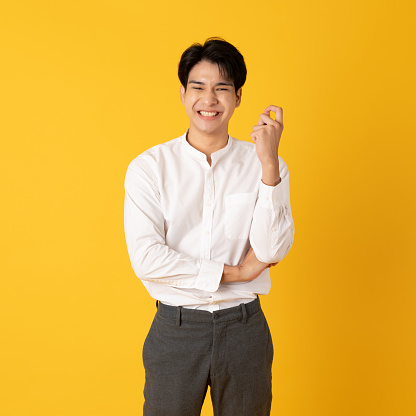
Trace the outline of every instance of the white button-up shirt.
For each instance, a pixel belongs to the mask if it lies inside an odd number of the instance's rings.
[[[207,161],[206,155],[198,151],[187,142],[186,133],[182,136],[151,148],[135,158],[128,166],[125,181],[125,233],[128,251],[133,269],[153,298],[169,305],[213,311],[246,303],[269,292],[271,284],[269,269],[264,270],[260,276],[249,282],[220,284],[224,265],[235,266],[242,262],[251,245],[258,260],[265,263],[280,262],[288,252],[293,243],[294,227],[290,204],[288,167],[279,155],[279,167],[281,182],[276,186],[267,186],[261,181],[262,170],[254,144],[238,140],[229,136],[227,145],[211,155],[211,166]]]

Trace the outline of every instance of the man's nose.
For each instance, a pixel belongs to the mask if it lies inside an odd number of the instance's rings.
[[[210,105],[216,104],[218,101],[216,96],[215,91],[207,89],[204,94],[203,100],[205,104]]]

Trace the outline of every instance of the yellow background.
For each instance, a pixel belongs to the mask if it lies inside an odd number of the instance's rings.
[[[236,45],[244,55],[249,69],[241,106],[232,119],[230,134],[247,141],[252,127],[267,104],[282,106],[285,126],[279,151],[290,169],[291,201],[296,230],[294,245],[286,259],[273,270],[273,291],[261,300],[272,330],[275,352],[273,371],[273,416],[416,415],[415,267],[413,258],[415,231],[415,58],[414,1],[359,1],[191,2],[113,0],[33,1],[3,1],[0,12],[1,258],[1,341],[0,414],[4,416],[124,416],[141,414],[144,377],[140,352],[155,310],[155,304],[131,269],[124,240],[123,219],[124,177],[128,163],[143,150],[184,133],[189,123],[179,99],[178,62],[182,51],[195,41],[203,42],[208,36],[221,36]],[[203,416],[212,415],[210,403],[205,402]]]

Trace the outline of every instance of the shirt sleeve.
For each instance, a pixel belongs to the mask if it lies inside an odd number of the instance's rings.
[[[279,169],[281,181],[278,185],[274,186],[265,185],[262,181],[260,182],[259,193],[254,212],[250,233],[250,242],[256,256],[261,262],[268,263],[273,263],[280,262],[286,255],[289,251],[293,243],[295,229],[290,206],[289,175],[287,165],[279,155]]]
[[[136,159],[128,167],[125,179],[124,225],[127,248],[134,272],[141,280],[155,282],[165,285],[181,288],[194,288],[210,292],[214,292],[218,289],[223,272],[224,264],[204,259],[193,258],[169,248],[165,243],[165,219],[161,207],[160,193],[157,180],[152,172],[152,164],[144,158],[140,162]]]

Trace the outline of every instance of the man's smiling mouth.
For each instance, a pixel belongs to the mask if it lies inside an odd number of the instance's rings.
[[[220,113],[218,112],[212,112],[202,111],[198,111],[198,113],[205,117],[214,117],[218,115]]]

